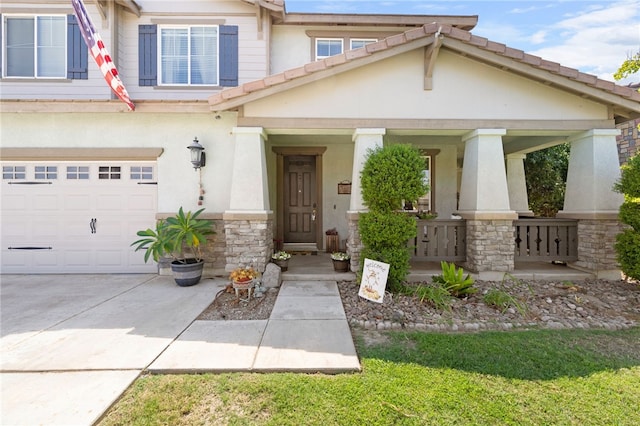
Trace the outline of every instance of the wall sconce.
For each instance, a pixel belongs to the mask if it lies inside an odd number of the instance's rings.
[[[191,162],[195,170],[199,169],[205,166],[206,160],[206,156],[204,152],[205,148],[199,143],[197,137],[195,137],[192,143],[187,147],[190,151],[191,157]]]

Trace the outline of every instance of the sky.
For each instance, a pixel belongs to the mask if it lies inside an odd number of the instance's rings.
[[[543,58],[614,82],[613,74],[626,59],[640,50],[640,0],[561,0],[513,1],[399,0],[285,0],[287,12],[328,13],[447,15],[478,15],[478,23],[472,33]],[[640,82],[640,74],[636,74],[616,83],[623,84]]]

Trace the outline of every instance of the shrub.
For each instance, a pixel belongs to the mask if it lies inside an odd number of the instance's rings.
[[[402,200],[414,200],[427,193],[428,187],[423,180],[424,161],[417,150],[408,145],[392,145],[387,147],[370,150],[361,174],[362,194],[364,203],[368,206],[370,211],[361,215],[359,222],[360,235],[364,247],[361,254],[362,259],[367,258],[389,264],[388,287],[391,292],[401,291],[408,272],[410,255],[407,242],[416,236],[416,226],[415,219],[397,211],[402,206]],[[361,262],[360,276],[365,263]]]
[[[620,220],[630,227],[617,235],[616,240],[615,247],[622,270],[628,277],[635,279],[640,279],[640,155],[635,155],[626,164],[621,167],[621,178],[614,186],[614,190],[624,194],[624,202],[620,208],[619,215]]]

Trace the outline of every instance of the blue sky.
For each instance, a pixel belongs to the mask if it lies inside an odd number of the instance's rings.
[[[474,28],[473,33],[561,64],[614,82],[613,74],[627,57],[640,50],[640,0],[563,0],[513,1],[395,0],[285,0],[287,12],[334,13],[418,14],[423,15],[479,15],[478,25]],[[640,81],[639,74],[617,83],[624,84]]]

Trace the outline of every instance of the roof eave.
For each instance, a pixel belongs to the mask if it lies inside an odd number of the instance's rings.
[[[365,26],[420,26],[436,22],[468,31],[472,29],[477,25],[478,19],[478,15],[393,15],[389,14],[385,15],[369,14],[331,14],[309,13],[286,13],[285,17],[282,24],[291,25],[342,25]]]

